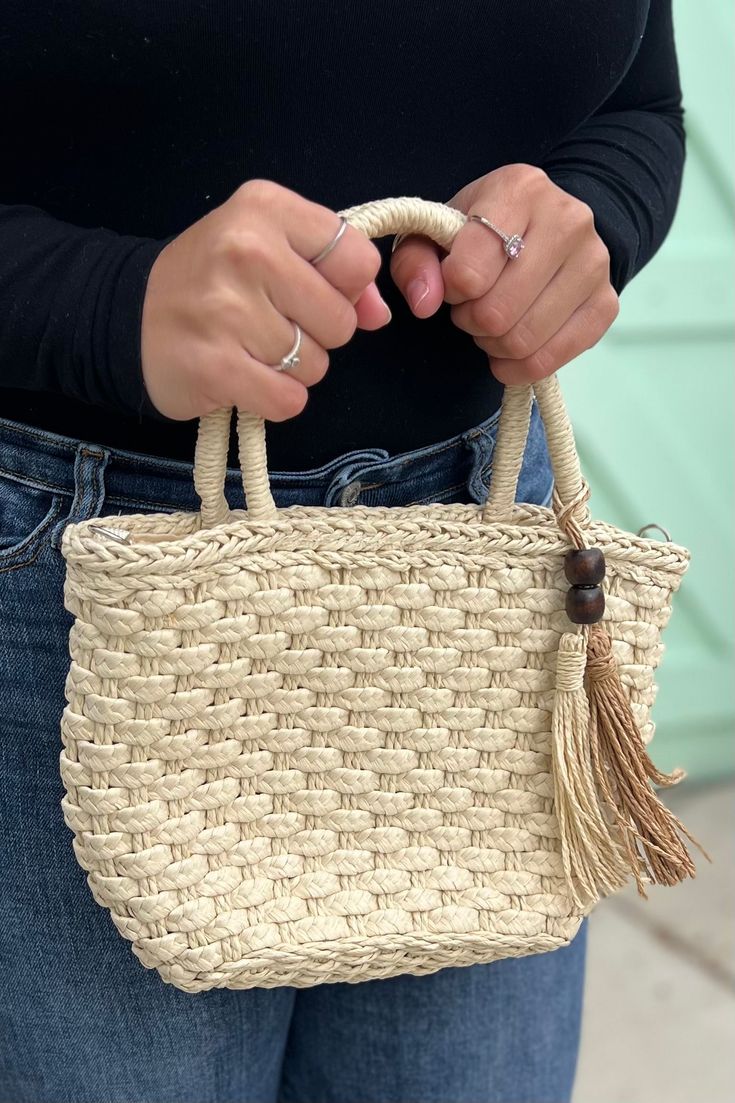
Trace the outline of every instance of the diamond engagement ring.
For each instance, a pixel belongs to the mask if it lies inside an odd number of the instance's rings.
[[[302,331],[297,323],[291,322],[294,328],[295,338],[294,343],[288,354],[281,359],[280,364],[273,366],[276,371],[287,371],[298,368],[300,364],[300,352],[302,340]]]
[[[523,239],[519,234],[507,235],[486,218],[478,214],[473,214],[468,216],[468,220],[477,221],[498,235],[502,240],[505,253],[511,259],[517,259],[521,251],[525,246]]]
[[[339,215],[341,224],[333,239],[309,262],[313,265],[324,259],[334,248],[347,229],[347,220],[343,217]]]

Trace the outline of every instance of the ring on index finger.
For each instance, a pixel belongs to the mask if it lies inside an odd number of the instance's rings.
[[[343,216],[339,216],[341,224],[337,232],[332,239],[310,262],[313,266],[325,258],[335,247],[345,232],[348,224],[346,220]]]

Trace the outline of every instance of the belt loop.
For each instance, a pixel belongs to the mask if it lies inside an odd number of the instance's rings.
[[[495,446],[497,433],[497,422],[489,427],[481,426],[464,434],[464,442],[472,455],[471,468],[467,483],[468,491],[472,499],[479,504],[484,504],[487,499],[490,473],[492,469],[492,458]]]
[[[59,550],[64,529],[69,524],[99,516],[105,499],[104,473],[111,453],[102,447],[81,442],[76,449],[74,472],[74,496],[69,513],[57,523],[51,534],[51,546]]]

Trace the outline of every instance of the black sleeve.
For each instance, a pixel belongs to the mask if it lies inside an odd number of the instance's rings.
[[[0,206],[0,386],[59,393],[117,411],[138,415],[146,403],[140,363],[140,324],[146,284],[151,266],[166,242],[118,234],[108,230],[81,228],[56,219],[37,207],[24,205]]]
[[[611,282],[618,292],[651,259],[663,241],[671,225],[679,197],[685,153],[682,100],[672,23],[671,0],[651,0],[647,22],[635,57],[620,84],[594,114],[551,151],[541,166],[558,186],[588,204],[594,213],[596,228],[611,254]]]

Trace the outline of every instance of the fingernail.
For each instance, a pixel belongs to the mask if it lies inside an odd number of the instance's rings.
[[[425,279],[421,278],[413,279],[408,285],[407,290],[407,297],[414,312],[429,293],[429,286]]]
[[[386,323],[390,322],[392,319],[392,313],[390,309],[386,303],[384,303],[385,308],[386,312]]]

